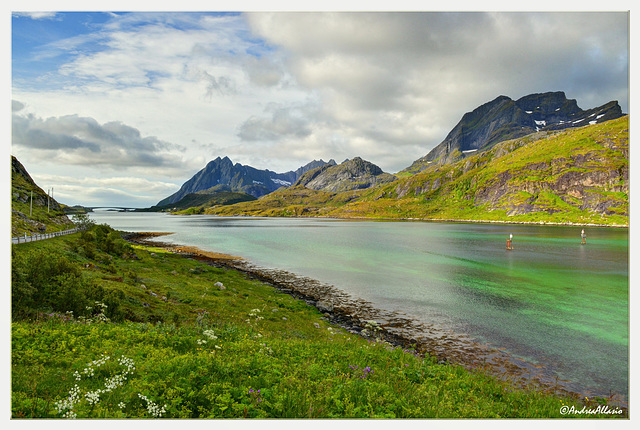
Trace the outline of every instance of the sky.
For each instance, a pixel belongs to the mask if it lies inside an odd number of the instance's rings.
[[[584,110],[617,100],[626,114],[629,110],[629,13],[623,12],[420,12],[416,11],[296,12],[212,12],[73,12],[33,12],[26,3],[12,6],[10,38],[11,124],[11,150],[43,190],[53,189],[55,199],[67,205],[149,207],[171,194],[213,159],[228,156],[233,162],[278,172],[293,170],[315,159],[340,161],[358,156],[392,174],[402,170],[442,141],[465,113],[503,94],[515,100],[529,94],[561,90]]]

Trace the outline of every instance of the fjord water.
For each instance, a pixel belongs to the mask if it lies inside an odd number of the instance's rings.
[[[629,278],[628,229],[587,228],[587,245],[580,245],[580,227],[453,223],[348,221],[327,219],[231,218],[135,213],[95,212],[91,218],[120,230],[174,232],[160,240],[243,257],[258,266],[284,270],[325,282],[383,309],[399,311],[417,320],[469,335],[481,343],[504,349],[511,355],[548,368],[561,379],[571,381],[577,389],[602,395],[613,393],[628,395],[629,307]],[[506,240],[512,233],[514,250],[505,250]]]

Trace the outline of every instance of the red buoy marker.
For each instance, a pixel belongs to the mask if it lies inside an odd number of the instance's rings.
[[[513,235],[511,233],[509,239],[507,239],[506,248],[508,250],[513,250],[513,246],[512,239]]]

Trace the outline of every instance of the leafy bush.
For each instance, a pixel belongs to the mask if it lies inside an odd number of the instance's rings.
[[[77,213],[72,216],[72,220],[76,226],[80,228],[85,230],[90,228],[94,226],[95,222],[85,213]]]
[[[109,225],[104,224],[102,225],[93,226],[92,230],[94,234],[96,246],[101,250],[109,254],[118,256],[131,253],[132,249],[131,245],[123,239],[121,238],[120,233],[112,229]]]
[[[37,309],[79,313],[87,304],[84,292],[87,288],[82,278],[80,268],[61,255],[35,250],[24,254],[14,255],[12,261],[12,313],[14,318],[31,314]]]
[[[91,225],[85,230],[80,233],[80,239],[73,244],[73,251],[89,259],[94,260],[99,259],[98,250],[113,256],[126,257],[134,252],[129,243],[123,239],[118,231],[113,230],[110,226],[104,224],[102,225]]]
[[[87,308],[96,301],[105,301],[108,306],[107,317],[117,319],[122,319],[119,310],[121,301],[124,297],[123,293],[105,292],[104,288],[85,278],[79,265],[60,253],[56,253],[40,249],[36,249],[25,252],[13,253],[12,264],[12,318],[17,319],[33,317],[42,312],[70,312],[77,317],[89,314]]]

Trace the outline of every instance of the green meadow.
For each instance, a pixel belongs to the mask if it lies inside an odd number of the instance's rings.
[[[560,418],[585,416],[561,414],[561,407],[584,408],[607,404],[605,399],[580,399],[554,396],[534,387],[523,388],[479,370],[471,370],[451,364],[439,364],[435,359],[383,342],[373,329],[367,339],[330,324],[317,309],[241,272],[214,266],[158,248],[131,244],[105,224],[80,233],[39,242],[12,245],[11,411],[12,419],[35,418],[454,418]],[[597,414],[590,417],[612,417],[618,414]]]

